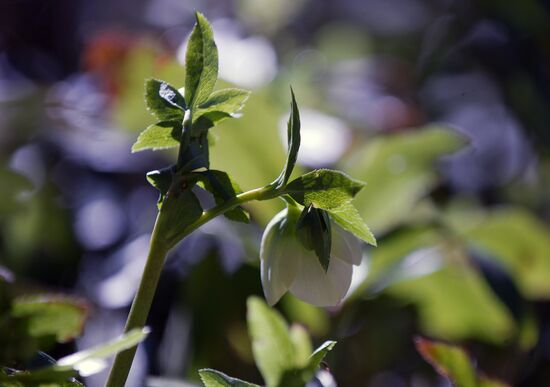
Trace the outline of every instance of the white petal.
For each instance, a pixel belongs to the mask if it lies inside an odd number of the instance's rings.
[[[332,224],[332,247],[331,256],[336,257],[344,261],[357,266],[361,264],[362,256],[362,242],[350,233],[347,232],[340,227],[333,223]]]
[[[344,298],[350,286],[352,277],[353,267],[352,265],[335,257],[331,258],[329,266],[328,272],[324,271],[317,257],[314,253],[304,251],[301,255],[295,279],[290,288],[290,291],[299,298],[308,303],[319,306],[335,306]]]
[[[300,252],[292,238],[286,236],[281,227],[281,223],[286,215],[286,209],[275,216],[267,226],[262,238],[260,251],[261,265],[261,279],[265,297],[270,306],[276,304],[282,296],[286,292],[293,281],[295,276]]]

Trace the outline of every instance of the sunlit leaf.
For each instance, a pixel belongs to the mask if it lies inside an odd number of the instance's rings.
[[[198,106],[207,101],[216,83],[218,74],[218,54],[216,45],[214,41],[212,28],[207,20],[201,13],[196,12],[196,23],[188,41],[186,56],[185,98],[189,106],[193,109]]]
[[[155,116],[160,120],[165,121],[173,121],[182,122],[184,116],[184,112],[186,108],[185,100],[178,90],[164,81],[153,79],[147,79],[145,85],[145,99],[147,107],[151,112]]]
[[[412,130],[399,134],[375,138],[348,159],[345,170],[353,176],[368,183],[368,189],[362,190],[356,197],[354,202],[359,211],[368,221],[375,234],[386,232],[410,217],[410,213],[421,197],[430,192],[437,183],[438,175],[434,164],[441,156],[454,152],[465,144],[465,139],[452,130],[436,126],[418,130]]]
[[[268,387],[277,386],[286,370],[294,369],[294,347],[289,335],[287,324],[282,317],[274,310],[268,307],[266,303],[257,297],[249,297],[247,304],[248,311],[247,315],[249,334],[252,342],[252,346],[255,360],[258,367],[261,372]]]
[[[434,341],[419,337],[415,339],[415,347],[425,360],[431,364],[438,373],[445,377],[456,387],[507,387],[505,383],[491,379],[481,374],[477,371],[473,361],[465,349],[455,345]]]
[[[250,94],[250,91],[234,88],[228,88],[213,92],[205,103],[201,104],[193,114],[193,122],[200,117],[205,117],[214,122],[225,115],[230,117],[239,112],[243,107]]]
[[[339,171],[324,169],[318,169],[305,174],[299,177],[288,184],[285,190],[289,194],[302,205],[312,205],[318,208],[329,210],[339,207],[351,201],[356,194],[365,186],[365,183],[353,179],[344,173]]]
[[[219,371],[212,369],[200,369],[199,372],[200,377],[205,387],[259,387],[258,385],[246,382],[239,379],[234,378],[230,377],[223,373]]]
[[[40,296],[36,297],[22,297],[15,299],[12,308],[12,315],[18,317],[27,317],[29,320],[29,334],[36,337],[54,336],[58,342],[65,342],[79,336],[82,331],[88,312],[88,308],[83,301],[73,298],[58,296]]]
[[[139,135],[137,140],[132,147],[132,152],[136,152],[148,149],[155,150],[167,149],[179,146],[182,130],[182,126],[181,122],[173,121],[164,121],[149,126]]]
[[[347,231],[353,234],[360,239],[371,245],[376,246],[376,239],[359,214],[356,208],[349,201],[336,208],[331,208],[328,212],[333,220],[340,226]]]
[[[312,371],[316,371],[323,360],[326,356],[328,352],[332,350],[336,344],[336,341],[326,341],[318,348],[312,353],[309,360],[308,369]]]
[[[312,346],[310,338],[308,333],[306,329],[302,326],[297,324],[293,324],[290,328],[289,334],[294,348],[295,360],[295,368],[304,368],[310,361],[311,354],[312,350]]]
[[[490,213],[480,218],[478,223],[470,226],[464,225],[460,230],[476,248],[489,252],[492,257],[502,263],[518,286],[521,293],[530,299],[550,299],[550,260],[548,254],[550,250],[550,228],[526,210],[510,208]]]

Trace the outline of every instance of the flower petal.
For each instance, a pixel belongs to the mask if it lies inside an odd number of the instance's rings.
[[[295,279],[290,288],[290,291],[299,298],[308,303],[319,306],[335,306],[344,298],[350,286],[352,277],[353,266],[347,262],[335,257],[332,258],[327,272],[325,272],[316,255],[313,253],[303,250],[301,254]]]
[[[274,217],[267,226],[263,234],[260,251],[261,265],[261,279],[265,297],[270,306],[276,304],[288,289],[294,279],[299,259],[300,250],[294,240],[288,234],[284,228],[285,224],[286,210],[283,210]]]
[[[332,236],[332,246],[331,257],[335,257],[349,263],[357,266],[361,264],[362,256],[362,242],[352,234],[347,232],[337,225],[333,223],[332,228],[333,231]]]

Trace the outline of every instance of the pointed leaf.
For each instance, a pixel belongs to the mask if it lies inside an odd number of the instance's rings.
[[[210,115],[222,115],[231,116],[240,111],[243,107],[250,94],[250,91],[234,88],[229,88],[225,89],[219,90],[211,94],[207,101],[199,106],[193,116],[193,120],[195,120],[202,116],[210,117]]]
[[[12,315],[16,317],[25,317],[29,319],[29,334],[34,337],[54,336],[58,342],[66,342],[80,335],[88,314],[88,308],[83,300],[68,297],[56,296],[41,296],[39,297],[21,297],[14,300],[12,307]]]
[[[189,39],[186,54],[185,100],[192,109],[197,106],[205,102],[211,94],[216,82],[218,74],[218,54],[216,45],[213,38],[213,31],[208,21],[201,13],[196,12],[196,23]]]
[[[203,178],[197,183],[199,186],[213,194],[216,204],[219,205],[230,199],[234,198],[237,194],[242,193],[242,191],[236,182],[225,172],[217,170],[209,170],[200,174]],[[250,217],[247,211],[240,206],[228,211],[223,215],[228,218],[235,221],[247,223],[250,221]]]
[[[287,324],[279,313],[268,307],[264,301],[257,297],[249,297],[247,304],[248,309],[247,316],[249,334],[252,341],[252,347],[256,363],[268,387],[274,387],[278,385],[285,371],[292,369],[294,365],[294,347],[289,334]]]
[[[165,121],[175,121],[182,122],[186,106],[184,98],[176,88],[163,81],[154,79],[147,79],[145,86],[145,98],[147,106],[151,113],[159,119]]]
[[[298,108],[292,88],[291,89],[291,112],[288,124],[287,134],[288,144],[287,158],[285,166],[280,176],[272,183],[278,188],[283,186],[288,182],[296,162],[301,140],[300,133],[300,117]]]
[[[149,126],[139,135],[137,140],[132,147],[132,153],[148,149],[156,150],[172,148],[179,146],[182,130],[182,126],[181,122],[173,121],[164,121]]]
[[[365,183],[353,179],[344,173],[339,171],[324,169],[319,169],[305,174],[294,180],[288,184],[285,191],[291,195],[298,202],[306,206],[312,205],[318,208],[329,210],[341,206],[346,203],[351,201],[356,194],[365,186]]]
[[[258,385],[247,382],[242,380],[230,377],[223,373],[219,371],[212,369],[200,369],[199,372],[200,377],[205,387],[259,387]]]
[[[329,213],[334,221],[344,229],[353,234],[367,243],[376,246],[376,240],[374,236],[359,214],[356,208],[349,201],[339,207],[328,210]]]
[[[316,371],[323,360],[329,351],[333,349],[337,342],[335,341],[326,341],[318,348],[312,353],[309,360],[308,369],[314,372]]]

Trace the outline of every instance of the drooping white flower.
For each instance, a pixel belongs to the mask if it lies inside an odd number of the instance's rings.
[[[296,223],[300,214],[298,209],[291,206],[276,215],[267,226],[262,239],[260,254],[261,262],[261,276],[265,297],[270,305],[274,305],[288,290],[296,296],[304,301],[317,306],[334,306],[340,303],[350,287],[354,265],[360,265],[362,254],[361,241],[332,223],[332,245],[328,270],[324,269],[314,251],[305,249],[297,239],[295,233]]]

